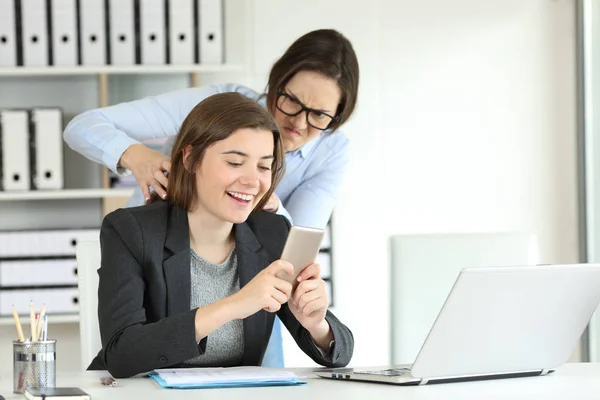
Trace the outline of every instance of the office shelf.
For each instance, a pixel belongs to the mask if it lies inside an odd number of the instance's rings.
[[[104,74],[111,75],[134,74],[167,74],[190,73],[206,73],[229,72],[242,71],[243,67],[241,65],[227,64],[204,65],[198,64],[196,65],[142,65],[120,66],[84,66],[62,67],[49,66],[45,67],[0,67],[0,77],[5,76],[58,76],[89,75]]]
[[[48,320],[49,324],[79,323],[79,314],[48,314]],[[29,332],[29,315],[20,315],[20,321],[23,328],[24,333]],[[12,316],[4,316],[0,318],[0,326],[16,325]]]
[[[133,193],[135,189],[120,189],[76,189],[54,190],[45,190],[0,192],[0,201],[34,200],[44,200],[95,199],[118,198],[130,197]]]

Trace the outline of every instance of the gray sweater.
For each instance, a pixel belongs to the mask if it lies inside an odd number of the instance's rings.
[[[190,309],[203,307],[236,293],[240,288],[237,267],[237,258],[235,248],[222,264],[214,264],[203,258],[191,248],[191,286]],[[185,362],[186,365],[203,367],[237,365],[241,364],[244,349],[243,328],[243,320],[232,320],[217,329],[208,336],[206,351],[204,354]]]

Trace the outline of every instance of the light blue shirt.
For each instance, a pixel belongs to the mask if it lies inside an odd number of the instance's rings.
[[[161,95],[85,112],[74,118],[67,126],[64,132],[64,139],[71,148],[89,159],[105,165],[115,172],[121,174],[124,170],[117,165],[122,154],[130,145],[153,139],[169,138],[162,151],[169,156],[172,145],[182,123],[194,106],[210,95],[227,92],[238,92],[257,101],[265,107],[265,97],[246,87],[234,84],[221,84],[181,90]],[[286,154],[286,168],[285,175],[275,191],[281,202],[278,213],[284,215],[296,225],[320,228],[324,228],[329,220],[349,158],[349,141],[343,133],[338,130],[334,133],[325,132],[299,149]],[[142,191],[138,188],[130,204],[143,204]]]

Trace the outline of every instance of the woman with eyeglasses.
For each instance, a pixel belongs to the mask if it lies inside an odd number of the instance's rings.
[[[92,160],[105,165],[120,176],[132,172],[140,187],[129,202],[129,206],[145,204],[150,198],[150,188],[160,196],[166,198],[167,174],[170,169],[169,154],[180,126],[191,110],[202,100],[217,93],[238,92],[257,101],[272,114],[280,130],[285,151],[286,170],[282,180],[264,207],[265,210],[284,215],[295,225],[322,228],[328,223],[349,157],[349,141],[339,129],[353,113],[357,98],[359,79],[359,67],[356,55],[348,39],[335,30],[323,29],[310,32],[297,39],[275,63],[270,72],[265,94],[258,93],[246,87],[235,84],[220,84],[182,90],[86,112],[75,117],[65,129],[64,139],[71,148]],[[263,365],[282,367],[280,328],[276,322]],[[161,152],[150,149],[140,142],[162,138],[168,138]]]

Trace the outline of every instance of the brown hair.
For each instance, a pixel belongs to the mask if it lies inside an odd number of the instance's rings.
[[[342,94],[340,102],[336,111],[336,118],[328,128],[332,132],[348,120],[355,108],[358,94],[359,76],[359,67],[356,55],[349,40],[336,30],[328,29],[323,29],[310,32],[297,39],[275,63],[271,70],[267,86],[267,103],[268,109],[274,112],[278,94],[295,74],[301,71],[316,71],[337,82]]]
[[[196,174],[207,149],[216,142],[226,139],[239,129],[248,128],[272,131],[274,140],[273,161],[271,176],[272,180],[270,187],[256,206],[253,211],[261,210],[269,199],[284,173],[284,152],[276,122],[267,111],[254,101],[238,93],[233,92],[212,95],[202,101],[193,108],[182,124],[172,149],[171,160],[171,167],[168,178],[167,201],[187,211],[191,210],[195,204],[197,199]],[[191,145],[191,151],[184,165],[183,150]],[[158,199],[158,195],[154,192],[152,201]]]

